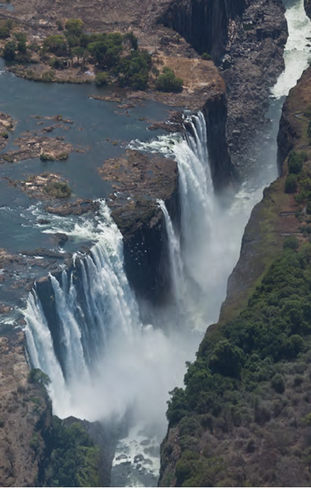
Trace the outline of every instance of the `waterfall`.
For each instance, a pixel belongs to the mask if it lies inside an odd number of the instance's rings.
[[[183,263],[181,254],[180,241],[179,237],[176,233],[171,219],[169,213],[163,200],[158,200],[159,207],[160,207],[163,213],[168,237],[168,247],[172,281],[173,295],[176,301],[179,302],[182,300],[184,295],[185,279],[183,267]]]
[[[64,417],[64,411],[70,410],[76,401],[75,392],[77,384],[91,386],[99,373],[101,359],[113,342],[120,340],[130,342],[133,334],[141,330],[138,307],[124,271],[122,235],[112,220],[106,203],[101,202],[101,219],[98,224],[98,242],[93,247],[89,255],[79,259],[75,256],[71,270],[63,270],[60,281],[54,275],[49,275],[50,289],[57,317],[57,324],[51,323],[44,313],[44,304],[41,303],[35,287],[30,293],[25,314],[27,325],[25,330],[29,352],[33,365],[47,373],[51,379],[51,395],[56,413]],[[52,331],[54,327],[58,329],[59,344],[55,344]]]

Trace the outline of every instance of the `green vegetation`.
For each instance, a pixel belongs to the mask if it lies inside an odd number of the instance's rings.
[[[183,87],[183,80],[180,78],[176,77],[174,72],[171,68],[165,67],[162,74],[157,78],[156,83],[156,89],[160,91],[167,92],[172,92],[177,93],[182,91]]]
[[[20,54],[24,54],[27,52],[27,48],[26,44],[27,42],[27,38],[25,34],[20,32],[19,33],[15,33],[14,36],[17,42],[17,50]]]
[[[100,72],[96,75],[95,80],[95,84],[98,86],[103,86],[108,84],[108,80],[109,80],[107,73],[103,72]]]
[[[116,71],[118,74],[118,81],[121,86],[134,88],[132,89],[142,90],[146,89],[148,82],[149,71],[151,67],[151,56],[147,51],[143,50],[142,51],[134,50],[130,55],[126,57],[121,59],[119,64],[116,69]]]
[[[212,60],[212,56],[209,54],[205,52],[205,53],[202,54],[201,57],[202,60]]]
[[[44,479],[40,479],[40,486],[64,486],[68,487],[85,486],[100,486],[100,479],[99,475],[100,467],[100,448],[96,446],[80,423],[75,422],[68,426],[59,418],[54,416],[53,419],[52,428],[45,432],[44,437],[46,446],[44,470],[40,472]]]
[[[43,161],[54,161],[55,159],[54,155],[53,155],[49,153],[41,153],[40,155],[40,159]]]
[[[31,383],[37,383],[41,385],[48,386],[50,382],[50,379],[48,375],[39,369],[35,368],[31,369],[29,374],[28,377],[28,382]]]
[[[284,187],[285,193],[295,193],[298,187],[298,180],[296,175],[295,174],[291,174],[289,175],[288,175],[285,181],[285,185]]]
[[[66,39],[61,35],[52,35],[46,37],[43,43],[43,51],[46,52],[50,52],[56,55],[57,56],[66,56],[68,52],[68,49]]]
[[[303,165],[303,163],[307,160],[307,156],[306,152],[302,151],[302,152],[291,151],[288,158],[288,169],[290,174],[298,174],[302,171]]]
[[[80,19],[70,19],[66,22],[65,27],[65,28],[68,34],[74,36],[80,37],[81,36],[83,32],[83,28],[84,24],[82,20]]]
[[[71,190],[69,186],[66,182],[51,182],[45,189],[45,191],[50,195],[55,198],[68,198],[71,194]]]
[[[0,39],[6,39],[10,37],[11,31],[13,26],[13,22],[10,20],[0,21]]]
[[[16,49],[17,47],[15,42],[13,41],[8,41],[5,45],[3,51],[3,58],[7,60],[8,61],[12,61],[15,59],[16,55]]]
[[[178,486],[214,486],[218,483],[222,486],[235,486],[234,481],[224,480],[226,460],[218,457],[208,443],[202,448],[202,437],[222,432],[224,436],[236,427],[242,426],[250,429],[250,423],[261,425],[280,415],[291,397],[283,398],[290,384],[292,388],[299,388],[305,379],[300,373],[306,371],[310,362],[311,332],[311,245],[307,243],[298,248],[298,239],[288,237],[284,242],[284,248],[279,258],[275,260],[249,300],[245,309],[235,318],[207,333],[201,344],[195,362],[187,364],[187,372],[184,379],[185,388],[175,388],[168,403],[167,416],[171,427],[178,423],[179,445],[182,451],[176,466],[175,474]],[[247,447],[247,452],[253,452],[256,447],[251,437]],[[252,431],[256,433],[256,427],[252,427]],[[305,403],[302,397],[303,408]]]

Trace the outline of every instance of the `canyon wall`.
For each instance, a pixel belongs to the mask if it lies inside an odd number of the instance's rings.
[[[197,52],[201,54],[205,52],[211,55],[217,62],[224,52],[229,36],[229,24],[236,16],[241,15],[246,6],[245,0],[221,0],[216,2],[212,0],[175,0],[170,3],[169,7],[159,20],[163,24],[173,29],[183,36],[194,48]]]
[[[185,389],[175,388],[168,409],[169,429],[161,449],[161,465],[160,486],[283,486],[292,485],[309,486],[310,476],[305,456],[310,447],[309,405],[311,388],[310,375],[310,353],[311,347],[309,326],[310,320],[303,303],[309,303],[310,295],[308,282],[310,270],[309,218],[307,208],[310,196],[305,187],[311,175],[311,155],[308,131],[311,117],[310,104],[311,69],[309,68],[291,91],[284,105],[278,140],[282,176],[264,191],[264,198],[253,210],[245,231],[239,260],[229,279],[227,297],[222,307],[219,323],[209,327],[199,349],[196,361],[189,366],[185,378]],[[303,158],[304,164],[298,175],[298,187],[292,192],[284,191],[288,172],[288,154],[292,150]],[[292,310],[293,300],[302,300],[299,304],[299,319]],[[297,340],[298,349],[291,349],[290,343]]]

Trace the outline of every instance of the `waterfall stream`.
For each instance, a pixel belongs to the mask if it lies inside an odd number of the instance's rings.
[[[181,217],[180,236],[176,231],[164,203],[158,202],[164,216],[169,240],[169,250],[175,301],[171,308],[160,313],[161,328],[141,324],[139,317],[139,308],[124,271],[122,236],[111,218],[105,202],[101,202],[97,231],[92,230],[92,241],[97,241],[87,256],[76,255],[71,271],[63,271],[61,277],[48,276],[57,323],[52,323],[35,287],[30,294],[25,312],[27,345],[33,366],[41,369],[51,377],[49,391],[53,404],[54,413],[62,417],[73,415],[90,420],[103,420],[115,416],[121,417],[131,408],[133,424],[128,437],[119,442],[113,470],[113,486],[155,485],[159,466],[159,444],[166,430],[165,409],[169,391],[182,383],[186,360],[193,360],[201,337],[209,324],[217,321],[221,303],[225,297],[227,279],[238,258],[243,231],[253,207],[261,198],[263,188],[276,177],[275,140],[269,141],[269,157],[263,157],[262,181],[243,185],[237,194],[224,201],[215,195],[208,161],[205,120],[202,113],[187,116],[193,130],[184,137],[179,134],[158,137],[150,141],[132,141],[128,147],[144,151],[161,153],[177,160],[179,174]],[[302,5],[300,1],[287,9],[290,38],[286,47],[285,57],[295,51],[296,61],[296,80],[287,75],[292,66],[286,62],[286,69],[271,92],[276,100],[281,98],[295,82],[305,67],[306,47],[299,51],[302,32],[295,16],[290,10]],[[278,125],[281,101],[273,109],[274,125]],[[304,38],[310,35],[310,27],[304,29]],[[274,169],[268,173],[266,169],[270,164]],[[178,314],[172,313],[172,307],[178,309]],[[134,461],[139,453],[141,462]]]

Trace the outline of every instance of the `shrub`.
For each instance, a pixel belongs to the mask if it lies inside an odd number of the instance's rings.
[[[290,249],[297,250],[299,247],[299,241],[296,237],[292,236],[291,236],[284,238],[283,249]]]
[[[303,153],[298,153],[295,151],[291,151],[288,158],[288,169],[290,174],[299,174],[303,168],[303,164],[305,156]]]
[[[212,370],[216,371],[222,375],[237,378],[239,378],[243,360],[243,351],[239,348],[233,345],[227,340],[223,340],[218,343],[215,348],[214,353],[210,360],[210,366]]]
[[[7,26],[1,25],[0,26],[0,39],[5,39],[9,37],[10,37],[10,30]]]
[[[271,380],[271,385],[272,387],[276,392],[281,394],[284,393],[285,389],[285,384],[283,376],[281,374],[277,374],[273,376]]]
[[[8,41],[5,45],[4,47],[3,54],[4,59],[11,61],[15,59],[16,55],[16,43],[13,41]]]
[[[56,57],[52,58],[49,62],[50,66],[55,69],[59,70],[63,68],[63,64],[61,60]]]
[[[56,25],[58,30],[61,31],[64,29],[62,21],[58,19],[57,21],[56,19]]]
[[[48,185],[45,189],[45,191],[55,198],[68,198],[71,194],[71,190],[67,183],[65,182],[52,182],[52,183]]]
[[[286,193],[292,193],[296,192],[298,186],[298,182],[297,177],[295,174],[292,174],[288,175],[285,182],[285,186],[284,188]]]
[[[55,74],[54,70],[49,70],[51,71],[46,71],[42,74],[41,81],[44,82],[49,83],[53,81]]]
[[[125,40],[129,40],[131,44],[132,49],[137,50],[138,48],[138,40],[137,38],[131,30],[129,33],[125,34],[124,38]]]
[[[201,57],[202,60],[212,60],[212,56],[209,54],[205,52],[205,53],[202,54]]]
[[[51,381],[48,375],[39,369],[38,368],[34,368],[32,369],[31,369],[29,374],[28,377],[28,382],[31,383],[37,383],[47,386],[50,382]]]
[[[69,156],[68,153],[64,152],[60,153],[57,156],[57,160],[59,161],[63,161],[67,160]]]
[[[41,153],[40,155],[40,159],[43,161],[54,161],[55,159],[54,155],[47,153]]]
[[[107,73],[103,72],[99,72],[96,76],[95,79],[95,83],[97,86],[101,86],[109,84],[108,83],[108,77]]]
[[[176,77],[174,72],[173,71],[173,70],[167,68],[167,69],[163,70],[163,73],[157,78],[156,83],[156,89],[159,91],[168,92],[172,92],[177,93],[182,91],[183,87],[183,80],[180,78]]]

